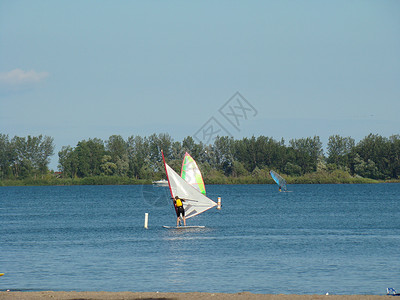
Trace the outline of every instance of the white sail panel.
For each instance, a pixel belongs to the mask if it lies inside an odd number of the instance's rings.
[[[185,211],[185,215],[186,219],[190,218],[199,214],[217,205],[214,201],[203,195],[203,194],[188,183],[175,172],[169,165],[165,163],[165,166],[170,186],[171,195],[174,199],[175,195],[184,200],[183,204]]]

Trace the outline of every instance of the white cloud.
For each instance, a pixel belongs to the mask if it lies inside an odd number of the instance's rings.
[[[38,83],[45,79],[50,74],[47,72],[37,72],[33,70],[27,71],[26,71],[19,69],[14,69],[14,70],[7,72],[0,72],[0,84],[8,86],[18,86],[23,85],[21,86]]]

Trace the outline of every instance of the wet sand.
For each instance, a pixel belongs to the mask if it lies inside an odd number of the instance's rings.
[[[226,300],[230,299],[237,300],[247,299],[258,300],[307,300],[311,299],[316,300],[320,299],[339,300],[361,300],[384,299],[392,299],[392,296],[360,295],[291,295],[281,294],[277,295],[263,294],[255,294],[247,292],[243,292],[234,294],[218,293],[199,293],[195,292],[187,293],[169,293],[147,292],[73,292],[75,291],[63,292],[43,291],[41,292],[0,292],[0,299],[3,300],[25,299],[30,300],[56,299],[65,300],[90,300],[98,299],[113,300],[121,299],[128,300],[140,299],[147,300],[155,299],[164,300],[181,300],[185,299],[192,300],[205,299]]]

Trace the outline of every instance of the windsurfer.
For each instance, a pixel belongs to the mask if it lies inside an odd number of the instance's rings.
[[[185,210],[184,209],[183,204],[182,202],[186,201],[182,199],[181,199],[177,196],[175,196],[174,203],[175,207],[176,205],[177,223],[177,228],[180,224],[180,217],[182,214],[182,218],[183,220],[184,226],[186,226]]]

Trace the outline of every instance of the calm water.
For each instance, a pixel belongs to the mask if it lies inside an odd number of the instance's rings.
[[[188,221],[188,225],[207,225],[206,229],[180,231],[163,229],[161,225],[174,225],[175,219],[167,188],[147,186],[83,186],[61,187],[0,187],[0,273],[6,273],[0,280],[0,290],[42,290],[145,291],[184,292],[193,291],[216,292],[231,292],[250,291],[254,293],[341,294],[385,294],[387,286],[400,289],[400,184],[380,184],[376,185],[290,185],[291,193],[278,193],[276,185],[207,185],[208,195],[215,200],[221,195],[223,207],[221,211],[213,209]],[[149,230],[143,229],[144,215],[149,212]]]

